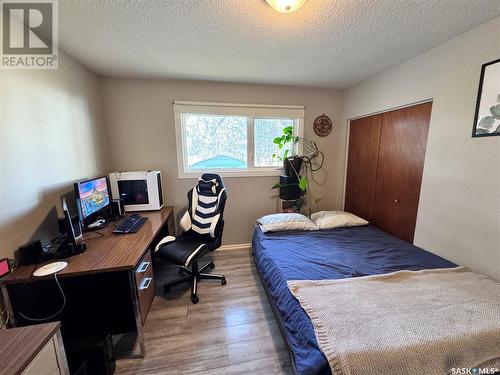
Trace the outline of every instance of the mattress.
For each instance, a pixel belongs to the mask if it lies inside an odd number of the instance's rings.
[[[403,270],[414,270],[455,267],[455,264],[386,233],[373,226],[367,226],[315,231],[296,231],[263,233],[259,227],[255,227],[252,241],[256,265],[274,308],[285,340],[291,352],[295,370],[299,374],[331,374],[328,363],[318,346],[310,319],[288,289],[287,280],[309,280],[336,279],[388,273]]]

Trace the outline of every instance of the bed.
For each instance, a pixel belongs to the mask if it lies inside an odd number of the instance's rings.
[[[287,280],[311,280],[334,279],[383,274],[403,270],[415,270],[457,267],[453,263],[388,234],[370,225],[365,226],[314,231],[296,231],[263,233],[258,226],[255,227],[252,241],[255,263],[284,339],[287,345],[295,372],[299,374],[331,374],[328,363],[318,346],[312,324],[308,316],[288,289]]]

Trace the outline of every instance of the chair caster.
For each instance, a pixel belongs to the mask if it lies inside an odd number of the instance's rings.
[[[226,285],[227,282],[225,278],[221,279],[221,285]]]
[[[195,295],[192,295],[191,298],[191,300],[193,304],[197,304],[199,302],[199,298]]]
[[[210,269],[214,269],[215,268],[215,264],[213,263],[214,262],[210,263],[210,267],[209,265]]]

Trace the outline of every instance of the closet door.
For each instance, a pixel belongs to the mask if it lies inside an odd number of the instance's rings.
[[[377,163],[379,148],[379,142],[381,130],[382,114],[350,121],[348,157],[348,163],[346,181],[345,210],[355,214],[370,221],[373,219],[373,211],[377,170]]]
[[[432,103],[426,103],[389,112],[382,114],[382,125],[381,130],[373,217],[374,224],[383,230],[407,241],[413,242],[422,177]]]

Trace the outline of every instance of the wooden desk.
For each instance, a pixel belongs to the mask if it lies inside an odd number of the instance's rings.
[[[26,327],[0,330],[0,363],[2,364],[0,368],[0,375],[35,374],[62,374],[67,375],[69,372],[65,354],[61,339],[59,322],[42,324]]]
[[[107,320],[103,318],[103,325],[113,320],[112,312],[108,311],[113,306],[110,297],[120,299],[115,301],[116,309],[126,309],[129,305],[132,306],[141,354],[145,354],[142,332],[142,327],[154,294],[154,282],[150,290],[141,290],[141,285],[146,277],[153,278],[150,248],[163,236],[174,233],[173,207],[164,207],[161,211],[141,212],[140,215],[149,218],[137,233],[133,234],[116,235],[112,233],[114,227],[113,222],[102,230],[103,236],[99,236],[97,232],[87,232],[84,237],[87,248],[84,253],[67,258],[68,266],[57,275],[60,280],[64,290],[68,291],[68,307],[64,310],[70,310],[65,316],[76,324],[75,314],[81,315],[81,319],[90,320],[89,314],[95,312],[87,307],[84,303],[98,303],[102,305],[103,301],[110,300],[111,307],[100,306],[102,314],[107,314]],[[53,276],[38,278],[32,277],[33,271],[41,265],[31,265],[18,268],[2,281],[2,292],[10,320],[14,326],[30,324],[28,321],[22,322],[17,311],[20,304],[15,302],[23,293],[24,286],[29,282],[34,283],[53,282]],[[63,329],[68,327],[64,316],[57,318],[62,321]],[[143,262],[150,262],[148,269],[141,272]],[[126,311],[116,311],[117,319],[126,314]],[[130,297],[131,301],[123,301]],[[98,315],[93,315],[95,320]],[[149,279],[148,287],[151,283]]]

